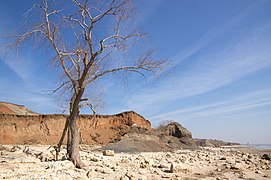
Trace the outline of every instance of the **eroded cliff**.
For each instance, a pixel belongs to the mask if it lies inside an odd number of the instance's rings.
[[[0,114],[0,144],[56,144],[60,137],[64,127],[66,116],[64,115],[22,115],[4,114]],[[86,144],[100,144],[102,145],[119,140],[120,140],[121,136],[129,132],[132,126],[144,127],[151,130],[151,126],[150,122],[143,117],[133,111],[129,111],[114,115],[99,115],[95,116],[89,115],[81,115],[78,121],[80,132],[81,143]]]

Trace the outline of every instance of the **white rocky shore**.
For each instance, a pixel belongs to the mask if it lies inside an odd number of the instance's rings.
[[[134,154],[120,153],[115,153],[114,156],[105,156],[99,151],[92,151],[90,147],[86,146],[82,147],[81,157],[86,165],[88,170],[76,169],[70,161],[66,160],[64,155],[65,151],[64,148],[61,153],[62,161],[53,161],[54,157],[54,149],[47,146],[20,146],[0,145],[0,179],[97,179],[136,180],[143,179],[147,180],[151,179],[155,180],[160,179],[213,179],[217,180],[221,179],[253,179],[257,180],[264,179],[271,179],[271,161],[263,159],[259,155],[243,152],[236,149],[226,148],[203,148],[200,150],[179,150],[173,153],[167,152],[143,153]]]

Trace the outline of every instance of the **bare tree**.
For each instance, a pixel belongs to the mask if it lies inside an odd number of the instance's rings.
[[[55,89],[54,92],[63,89],[71,94],[69,106],[69,113],[62,136],[56,148],[57,154],[68,131],[67,154],[70,160],[74,163],[76,167],[81,168],[85,166],[80,159],[79,148],[79,135],[77,121],[81,107],[88,106],[94,114],[96,113],[93,103],[93,99],[84,97],[87,87],[105,75],[120,71],[127,72],[134,72],[144,76],[148,73],[154,73],[162,67],[164,60],[153,60],[153,50],[148,50],[139,57],[131,59],[119,56],[126,48],[132,44],[132,39],[142,38],[142,34],[135,32],[125,25],[132,9],[132,2],[129,0],[75,0],[65,1],[66,4],[57,4],[47,0],[42,0],[39,4],[35,4],[26,14],[28,16],[27,31],[17,36],[16,43],[18,47],[29,39],[34,37],[42,41],[54,54],[54,58],[63,72],[62,82],[60,86]]]

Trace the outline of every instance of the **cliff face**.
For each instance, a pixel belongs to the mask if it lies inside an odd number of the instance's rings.
[[[24,106],[23,105],[19,105],[7,102],[0,102],[0,113],[2,114],[6,114],[23,115],[38,115],[38,114],[30,110]]]
[[[56,144],[58,141],[64,128],[66,117],[65,115],[22,115],[4,114],[0,114],[0,144]],[[86,144],[99,144],[103,145],[118,140],[120,140],[121,136],[129,132],[132,126],[144,127],[151,130],[151,125],[149,121],[143,118],[143,117],[132,111],[113,115],[97,115],[95,118],[91,115],[81,115],[78,121],[80,131],[81,143]]]

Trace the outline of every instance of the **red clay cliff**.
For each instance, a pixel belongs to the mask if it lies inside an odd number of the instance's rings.
[[[29,110],[23,106],[16,107],[17,105],[9,103],[5,103],[0,102],[0,144],[51,144],[49,145],[57,144],[63,130],[65,122],[67,116],[58,114],[50,115],[40,115]],[[80,115],[78,122],[80,131],[81,143],[84,144],[99,144],[104,145],[110,142],[120,140],[121,136],[127,133],[134,126],[142,127],[151,130],[151,123],[143,117],[133,111],[129,111],[114,115],[96,115],[95,118],[91,115]],[[14,113],[14,107],[18,113],[18,109],[23,111],[18,114]],[[8,109],[4,106],[8,104]],[[26,114],[32,114],[30,115],[24,115]]]

